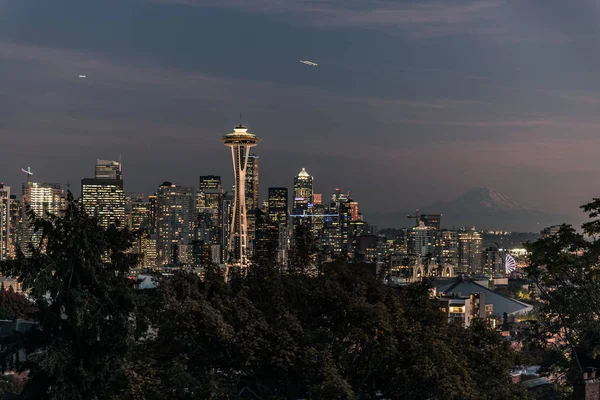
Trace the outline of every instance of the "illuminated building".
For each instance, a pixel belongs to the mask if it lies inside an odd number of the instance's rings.
[[[482,249],[482,238],[480,234],[473,229],[460,232],[458,236],[459,242],[459,268],[460,272],[472,274],[479,273],[482,271],[482,264],[483,260]]]
[[[288,188],[284,187],[269,187],[268,190],[268,215],[270,219],[278,223],[279,226],[287,228],[288,224],[289,217],[288,210]]]
[[[312,202],[314,206],[321,205],[322,205],[322,194],[320,193],[317,194],[313,193],[313,200]]]
[[[9,259],[11,252],[11,202],[10,187],[6,186],[0,182],[0,261]]]
[[[125,213],[126,203],[121,172],[121,164],[115,161],[97,160],[94,178],[86,178],[82,179],[81,206],[84,211],[89,215],[97,218],[99,225],[106,229],[113,224],[120,228],[126,227],[126,217]]]
[[[9,258],[12,259],[16,258],[16,252],[21,230],[21,220],[22,216],[21,211],[22,211],[21,202],[18,200],[16,195],[12,194],[10,196],[10,233]]]
[[[158,234],[157,252],[158,259],[162,265],[174,265],[179,263],[183,264],[187,262],[187,253],[188,247],[193,239],[195,220],[195,209],[194,192],[193,188],[178,186],[169,182],[165,182],[157,189],[157,236]]]
[[[212,175],[206,175],[204,176],[200,176],[199,179],[199,192],[204,192],[204,190],[209,189],[221,189],[221,178],[220,176]]]
[[[279,232],[278,235],[278,242],[279,246],[278,251],[278,260],[283,263],[287,258],[287,253],[289,238],[289,222],[288,199],[288,188],[282,187],[270,187],[268,190],[268,202],[267,211],[269,219],[277,223]]]
[[[351,221],[358,221],[361,219],[359,215],[359,206],[358,202],[354,201],[350,201],[349,204],[350,213],[351,217]]]
[[[312,198],[314,190],[314,178],[308,174],[304,167],[301,171],[294,179],[294,191],[293,210],[293,214],[298,215],[305,214],[309,207],[308,205],[312,202]]]
[[[419,221],[419,225],[412,228],[409,232],[409,249],[411,255],[422,259],[431,258],[436,254],[436,229],[425,225],[423,221]]]
[[[256,209],[252,212],[255,214],[256,228],[256,233],[254,247],[254,256],[256,260],[266,262],[275,261],[278,255],[279,241],[279,224],[270,218],[265,213],[258,209]]]
[[[252,255],[252,249],[254,244],[255,232],[255,222],[256,214],[254,210],[260,207],[259,198],[259,157],[251,153],[248,158],[245,187],[246,197],[247,223],[247,230],[248,236],[247,240],[248,246],[248,253]]]
[[[249,262],[248,245],[247,207],[246,192],[246,187],[248,167],[248,161],[250,157],[250,149],[258,144],[259,140],[254,134],[250,133],[246,127],[241,124],[235,128],[233,132],[223,136],[222,141],[224,145],[231,148],[233,167],[234,172],[235,192],[233,208],[233,216],[231,222],[230,236],[228,244],[228,262],[242,267],[243,268],[247,267]],[[256,192],[258,192],[258,182],[256,182]],[[256,168],[256,174],[258,174],[258,168]]]
[[[430,227],[435,229],[439,231],[441,230],[441,219],[442,215],[440,214],[421,214],[419,217],[426,227]]]
[[[64,191],[60,189],[60,185],[51,183],[40,183],[27,181],[29,182],[23,184],[22,190],[23,207],[29,206],[36,216],[42,218],[49,214],[59,215],[64,209],[65,204],[64,199]],[[31,246],[37,247],[41,238],[41,232],[35,232],[33,227],[26,218],[23,218],[21,237],[19,241],[21,249],[26,256],[31,255]]]
[[[152,205],[145,195],[138,195],[129,197],[130,228],[135,231],[142,231],[148,233],[152,232],[152,227],[151,223],[152,219]]]
[[[455,267],[458,266],[459,254],[458,238],[458,234],[456,231],[448,230],[442,230],[440,233],[440,264],[445,265],[451,265]]]

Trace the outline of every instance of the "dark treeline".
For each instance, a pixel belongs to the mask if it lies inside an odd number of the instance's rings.
[[[278,267],[267,254],[244,275],[233,273],[227,283],[220,269],[208,265],[202,278],[183,271],[160,279],[155,289],[136,290],[136,282],[126,277],[129,270],[137,264],[136,256],[127,252],[135,236],[127,230],[103,229],[79,210],[70,196],[64,215],[38,219],[30,215],[42,234],[45,251],[4,265],[4,273],[19,278],[35,303],[37,327],[23,334],[14,335],[5,340],[3,356],[8,357],[23,348],[28,358],[18,363],[18,369],[29,374],[20,395],[23,399],[459,399],[527,399],[522,387],[510,383],[510,368],[519,361],[507,342],[478,320],[467,330],[448,323],[429,299],[429,286],[419,283],[398,291],[357,265],[339,262],[307,271],[312,245],[301,241],[293,250],[289,268]]]

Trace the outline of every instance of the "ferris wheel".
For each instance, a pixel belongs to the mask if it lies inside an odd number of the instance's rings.
[[[506,255],[504,262],[505,266],[505,270],[506,274],[509,274],[515,271],[517,267],[517,264],[515,259],[510,255]]]

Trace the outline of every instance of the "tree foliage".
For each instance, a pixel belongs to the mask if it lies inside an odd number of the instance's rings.
[[[41,399],[80,399],[109,398],[118,394],[118,384],[124,363],[136,339],[135,324],[134,284],[126,275],[136,262],[135,257],[125,252],[131,245],[133,237],[127,230],[119,230],[114,227],[104,231],[95,220],[82,213],[70,193],[63,215],[38,216],[29,210],[28,216],[36,231],[41,232],[43,246],[34,246],[32,256],[26,259],[21,253],[17,261],[6,265],[4,273],[11,276],[18,276],[37,308],[35,315],[37,326],[25,333],[12,335],[4,344],[3,356],[13,358],[22,348],[28,356],[19,366],[19,370],[28,371],[29,375],[22,393],[22,398]]]
[[[528,345],[547,350],[547,354],[543,354],[546,369],[550,372],[572,379],[587,366],[598,366],[597,356],[600,352],[600,271],[598,262],[600,258],[600,198],[581,207],[590,216],[590,221],[582,225],[582,231],[578,232],[569,225],[562,225],[557,234],[543,238],[526,246],[531,253],[528,274],[534,280],[541,294],[541,301],[537,308],[537,320],[534,334],[530,339],[539,342]],[[551,346],[545,347],[549,338]]]
[[[30,374],[21,397],[41,399],[352,399],[514,399],[526,398],[520,387],[510,384],[509,372],[515,357],[505,341],[481,322],[466,330],[448,323],[435,304],[430,301],[428,284],[415,284],[399,290],[383,284],[381,279],[360,265],[341,262],[319,266],[311,238],[300,228],[289,266],[285,270],[267,260],[255,260],[256,265],[245,274],[233,273],[227,283],[220,268],[207,265],[203,277],[180,270],[171,276],[159,276],[157,289],[135,290],[126,273],[136,264],[135,257],[127,252],[133,237],[127,230],[101,229],[69,199],[64,215],[39,219],[31,214],[32,221],[42,233],[46,252],[34,251],[32,259],[22,257],[5,271],[20,279],[37,306],[38,327],[24,334],[14,334],[5,345],[4,356],[13,356],[22,348],[28,356],[18,367]]]

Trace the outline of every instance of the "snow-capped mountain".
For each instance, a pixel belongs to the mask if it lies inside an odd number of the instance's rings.
[[[452,201],[439,201],[421,208],[420,213],[442,214],[442,228],[450,229],[465,226],[480,229],[486,229],[505,230],[519,232],[538,232],[547,226],[564,223],[571,223],[577,224],[573,217],[553,214],[523,206],[505,195],[493,189],[481,187],[469,190]],[[413,222],[409,222],[406,217],[407,212],[397,212],[395,213],[380,213],[367,215],[367,220],[380,228],[394,228],[410,226]],[[408,214],[414,214],[414,210],[410,210]]]

